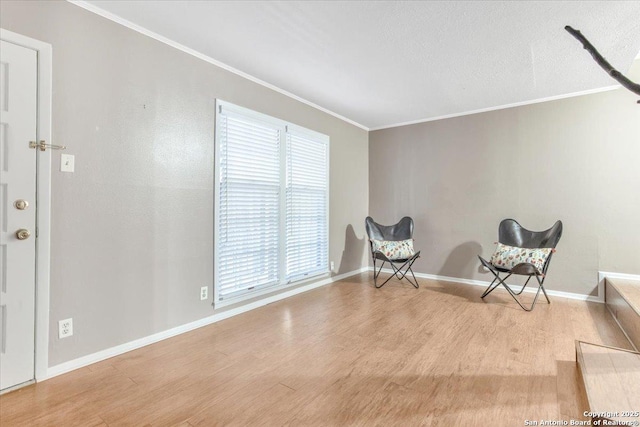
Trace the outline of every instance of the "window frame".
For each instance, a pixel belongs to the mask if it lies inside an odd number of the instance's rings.
[[[220,99],[216,99],[215,116],[214,165],[214,228],[213,232],[214,250],[214,269],[213,304],[214,308],[221,308],[288,288],[307,283],[330,275],[330,203],[330,137],[323,134],[253,110],[230,103]],[[279,244],[278,277],[277,284],[246,292],[220,300],[219,274],[220,260],[219,241],[220,213],[222,208],[220,195],[221,173],[221,157],[220,152],[221,130],[220,121],[223,111],[228,111],[261,122],[265,122],[280,128],[280,193],[279,197],[280,209],[278,244]],[[325,214],[326,242],[327,247],[324,271],[293,281],[286,281],[286,234],[287,144],[287,136],[289,132],[317,140],[326,143],[326,187],[325,196],[326,210]]]

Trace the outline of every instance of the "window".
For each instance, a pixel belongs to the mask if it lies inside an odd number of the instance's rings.
[[[328,249],[327,244],[327,185],[328,181],[327,160],[327,144],[312,137],[292,131],[287,133],[286,168],[286,277],[287,281],[294,281],[310,275],[321,274],[327,272]]]
[[[216,118],[215,247],[215,302],[217,306],[223,306],[310,278],[328,273],[328,171],[329,137],[229,103],[218,101]]]

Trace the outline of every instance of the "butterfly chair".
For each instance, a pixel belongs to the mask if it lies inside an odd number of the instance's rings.
[[[516,221],[512,219],[506,219],[500,222],[498,233],[499,237],[498,246],[490,261],[486,260],[479,256],[481,263],[496,277],[482,295],[483,299],[501,284],[524,310],[531,311],[535,305],[541,290],[549,304],[550,300],[543,285],[552,255],[561,236],[563,227],[562,222],[558,220],[552,227],[547,230],[538,232],[525,229]],[[532,304],[529,308],[525,307],[517,297],[523,292],[532,277],[535,277],[538,283],[538,289]],[[505,282],[511,275],[518,275],[527,276],[526,282],[517,293]]]
[[[369,238],[374,267],[374,284],[376,288],[380,288],[395,276],[401,281],[404,277],[417,289],[419,285],[411,268],[413,264],[419,257],[421,253],[413,251],[413,237],[412,239],[414,224],[412,218],[408,217],[404,217],[396,224],[387,226],[376,223],[370,216],[365,219],[366,230]],[[385,263],[389,263],[393,270],[393,274],[386,280],[382,284],[378,285],[377,280]],[[379,270],[376,266],[377,261],[382,261]],[[407,275],[410,271],[413,281]]]

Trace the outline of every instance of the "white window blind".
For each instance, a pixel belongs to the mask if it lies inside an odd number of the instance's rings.
[[[221,116],[220,124],[220,192],[218,259],[217,279],[220,299],[248,291],[274,285],[279,282],[280,186],[280,130],[273,126],[230,113]]]
[[[287,134],[287,150],[286,154],[287,170],[286,197],[286,280],[292,281],[325,272],[328,255],[327,194],[328,187],[327,172],[327,145],[326,141],[306,137],[290,130]]]
[[[328,170],[329,140],[327,136],[218,100],[216,126],[215,287],[215,305],[222,306],[328,272]]]

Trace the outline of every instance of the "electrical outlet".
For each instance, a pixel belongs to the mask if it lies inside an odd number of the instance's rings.
[[[203,286],[200,290],[200,300],[207,300],[208,298],[208,288],[207,286]]]
[[[334,271],[335,265],[333,261],[331,261],[330,264],[330,270],[333,271]]]
[[[73,323],[72,318],[68,318],[70,319],[60,320],[59,323],[59,337],[60,339],[72,336],[73,334]]]

